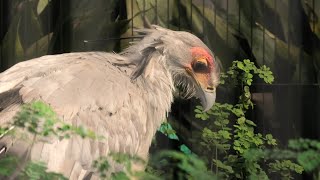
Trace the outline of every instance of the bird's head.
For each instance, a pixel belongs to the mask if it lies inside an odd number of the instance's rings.
[[[216,88],[219,82],[219,64],[213,53],[211,51],[199,38],[190,33],[181,31],[173,31],[157,26],[153,26],[154,29],[140,30],[139,32],[145,35],[144,39],[135,46],[133,46],[126,51],[132,54],[138,54],[132,52],[139,52],[139,57],[131,57],[134,59],[141,59],[133,75],[133,79],[137,78],[146,68],[151,61],[159,60],[164,61],[171,75],[175,86],[181,90],[183,97],[189,98],[195,96],[200,99],[205,111],[210,109],[215,102],[216,94]]]
[[[201,46],[194,46],[189,48],[189,53],[191,53],[190,59],[185,63],[183,68],[185,72],[181,74],[177,78],[173,79],[179,83],[181,80],[182,91],[186,97],[190,97],[190,94],[200,98],[203,107],[205,111],[211,108],[215,101],[216,97],[216,88],[219,82],[219,67],[215,61],[216,61],[212,53],[208,49]],[[180,80],[182,75],[188,77]]]
[[[180,90],[182,90],[182,96],[188,98],[194,96],[198,97],[201,101],[203,107],[205,111],[209,110],[215,102],[216,96],[216,88],[219,82],[219,65],[214,55],[206,45],[198,38],[192,34],[186,32],[172,31],[172,35],[170,39],[168,36],[167,43],[167,53],[166,55],[168,60],[167,62],[173,75],[173,79],[176,86],[180,87]]]

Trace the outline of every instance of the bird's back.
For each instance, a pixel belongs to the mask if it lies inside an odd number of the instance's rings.
[[[29,143],[7,136],[0,139],[0,143],[6,145],[9,153],[13,153],[22,157],[29,151],[31,160],[39,160],[47,163],[49,170],[60,172],[70,179],[80,179],[88,175],[93,160],[102,155],[106,155],[111,151],[131,153],[145,156],[148,152],[141,152],[141,141],[147,133],[147,119],[145,109],[149,106],[142,96],[146,93],[130,81],[130,74],[132,70],[128,64],[126,64],[126,59],[118,55],[114,54],[99,52],[88,52],[86,53],[75,53],[47,56],[19,63],[8,70],[0,74],[0,126],[10,122],[22,104],[36,100],[40,100],[50,105],[64,122],[76,126],[83,126],[89,129],[94,130],[97,135],[102,135],[106,138],[100,142],[75,137],[65,140],[53,139],[49,139],[44,142],[38,142],[31,148]]]

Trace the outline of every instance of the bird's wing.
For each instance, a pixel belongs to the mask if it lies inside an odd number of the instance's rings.
[[[8,123],[19,109],[20,105],[24,103],[36,100],[40,100],[50,105],[64,122],[77,126],[81,125],[93,131],[97,134],[106,137],[100,142],[96,142],[78,137],[65,140],[52,139],[48,142],[38,142],[34,144],[32,148],[24,141],[6,137],[0,138],[0,143],[5,144],[9,147],[9,151],[22,156],[29,151],[32,160],[40,160],[47,163],[49,170],[60,172],[71,179],[77,179],[83,177],[90,168],[92,160],[111,151],[131,153],[141,155],[148,153],[146,152],[141,152],[140,148],[145,145],[141,141],[152,141],[141,136],[146,135],[147,130],[147,119],[145,110],[149,106],[144,99],[145,92],[130,81],[131,68],[116,66],[112,64],[124,64],[125,59],[118,55],[99,52],[89,52],[87,53],[74,53],[50,56],[46,56],[39,58],[19,63],[8,70],[0,74],[0,126]]]

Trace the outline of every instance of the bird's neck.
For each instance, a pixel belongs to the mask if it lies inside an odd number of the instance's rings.
[[[150,108],[153,112],[147,115],[154,119],[149,119],[154,122],[153,127],[149,127],[155,132],[159,127],[166,119],[167,113],[170,111],[173,100],[174,82],[173,84],[172,76],[167,65],[163,59],[155,59],[150,61],[148,65],[145,69],[143,74],[138,78],[136,82],[138,86],[145,89],[144,92],[145,92],[144,97],[148,101]]]
[[[144,104],[141,108],[147,108],[142,112],[145,112],[146,117],[146,121],[143,127],[140,127],[143,133],[144,134],[140,134],[142,144],[139,145],[138,153],[140,152],[139,156],[146,157],[153,138],[157,130],[160,126],[166,119],[167,113],[170,111],[173,100],[174,83],[172,77],[172,76],[164,57],[160,54],[156,52],[151,52],[148,54],[141,53],[135,46],[132,46],[128,53],[123,54],[127,62],[127,67],[131,69],[127,73],[132,77],[133,83],[137,86]]]

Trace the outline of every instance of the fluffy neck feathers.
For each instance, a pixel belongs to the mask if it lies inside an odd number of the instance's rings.
[[[156,52],[151,54],[148,61],[147,65],[145,65],[141,74],[136,79],[132,80],[144,91],[146,96],[146,100],[148,100],[150,104],[150,108],[154,109],[154,113],[153,117],[157,117],[159,119],[153,119],[157,121],[157,123],[155,123],[159,125],[165,120],[165,116],[170,110],[173,99],[174,84],[172,76],[167,65],[165,57]]]
[[[148,110],[153,112],[150,113],[152,114],[148,114],[149,122],[154,122],[153,128],[154,132],[166,118],[166,114],[170,111],[171,105],[173,101],[173,97],[174,85],[173,76],[167,62],[167,58],[165,55],[164,45],[161,39],[159,34],[152,36],[148,36],[138,43],[134,44],[120,54],[128,59],[128,64],[135,65],[131,74],[131,79],[143,92],[145,100],[150,104]]]

